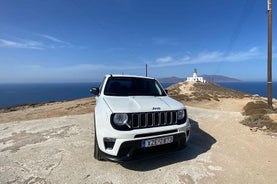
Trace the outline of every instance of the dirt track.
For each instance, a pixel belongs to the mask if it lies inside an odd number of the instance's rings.
[[[252,132],[246,127],[238,123],[243,118],[239,112],[228,112],[189,107],[188,109],[193,128],[191,140],[186,149],[178,152],[161,155],[153,155],[153,157],[144,160],[131,162],[124,164],[120,164],[109,162],[102,162],[96,161],[93,157],[93,113],[72,116],[7,123],[0,124],[0,183],[114,183],[226,183],[277,183],[276,171],[277,169],[277,137],[270,136],[260,132]]]

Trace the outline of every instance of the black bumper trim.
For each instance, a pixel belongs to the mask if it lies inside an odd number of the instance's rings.
[[[141,148],[141,140],[128,141],[121,144],[119,151],[117,156],[113,156],[105,153],[101,151],[101,154],[104,159],[117,162],[121,162],[125,161],[134,160],[146,157],[155,154],[162,153],[170,151],[175,151],[185,147],[186,143],[186,134],[184,133],[180,133],[178,134],[173,134],[173,143],[158,146],[147,148]],[[164,136],[158,136],[161,137],[166,137]]]

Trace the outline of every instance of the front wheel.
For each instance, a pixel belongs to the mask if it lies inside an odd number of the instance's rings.
[[[96,160],[103,161],[104,160],[101,154],[101,152],[99,148],[97,139],[96,134],[95,132],[94,136],[95,134],[94,143],[94,157]]]
[[[96,124],[95,111],[94,113],[94,158],[97,160],[102,161],[104,160],[101,154],[101,152],[99,148],[98,143],[96,132],[96,127],[95,122]]]

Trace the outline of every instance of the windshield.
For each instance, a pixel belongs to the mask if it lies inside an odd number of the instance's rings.
[[[110,77],[108,80],[104,90],[104,94],[106,95],[113,96],[166,96],[165,92],[164,91],[158,82],[154,79],[139,78],[133,77]]]

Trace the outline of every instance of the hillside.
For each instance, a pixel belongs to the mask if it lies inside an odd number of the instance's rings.
[[[201,75],[198,77],[202,77],[208,82],[216,83],[221,82],[241,82],[241,80],[225,76],[219,75],[209,75],[203,74],[205,75]],[[157,79],[162,83],[175,83],[182,82],[186,80],[186,78],[180,78],[172,76],[172,77],[161,78]]]
[[[216,109],[226,111],[236,112],[240,112],[246,117],[241,123],[252,128],[250,129],[256,131],[259,129],[264,131],[277,132],[277,116],[276,112],[277,102],[275,99],[273,105],[273,110],[268,106],[266,98],[261,97],[222,87],[212,83],[201,83],[181,82],[171,86],[167,88],[169,95],[173,98],[185,104],[190,106],[199,107],[207,109]]]
[[[222,87],[218,85],[211,83],[199,83],[183,82],[179,82],[181,83],[174,84],[167,88],[169,92],[169,95],[179,98],[183,98],[183,100],[187,101],[191,101],[195,100],[199,101],[206,100],[212,100],[221,101],[218,99],[223,98],[236,98],[241,99],[245,97],[250,97],[251,95],[246,93],[227,88]]]

